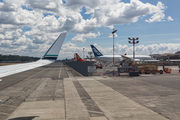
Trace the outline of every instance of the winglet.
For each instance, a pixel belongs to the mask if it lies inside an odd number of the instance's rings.
[[[94,45],[90,45],[94,54],[95,57],[99,56],[103,56],[103,55]]]
[[[61,48],[67,33],[61,33],[54,43],[52,45],[45,54],[42,58],[43,59],[47,59],[56,60],[57,59]]]

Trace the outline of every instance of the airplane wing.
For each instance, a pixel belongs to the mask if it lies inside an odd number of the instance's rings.
[[[124,60],[132,61],[132,59],[123,55],[120,55],[123,59]]]
[[[97,61],[104,61],[102,59],[95,57],[93,58]]]
[[[26,63],[13,65],[0,66],[0,78],[10,75],[18,73],[32,69],[46,65],[53,63],[58,57],[58,55],[62,46],[63,43],[66,35],[68,33],[61,33],[54,43],[51,46],[41,59],[35,62]]]

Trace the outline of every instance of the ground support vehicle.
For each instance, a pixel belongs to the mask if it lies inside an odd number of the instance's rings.
[[[137,67],[138,65],[138,70],[140,74],[144,73],[147,74],[154,73],[152,74],[160,73],[158,74],[163,74],[163,72],[167,73],[171,73],[171,69],[169,68],[165,68],[163,63],[144,63],[140,64],[136,64]],[[161,65],[163,66],[163,70],[158,70],[158,66],[162,66]]]
[[[99,63],[96,63],[93,65],[97,67],[95,68],[99,68],[102,69],[102,65],[99,61]]]
[[[156,65],[142,64],[143,65],[139,64],[141,65],[138,65],[138,70],[141,75],[143,73],[148,74],[153,73],[154,74],[158,73],[163,74],[163,70],[158,70],[158,69],[157,65]]]

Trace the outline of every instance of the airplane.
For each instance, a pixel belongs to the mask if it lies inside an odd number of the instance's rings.
[[[90,59],[87,55],[85,59]]]
[[[87,56],[85,56],[89,59],[82,59],[76,52],[74,55],[74,61],[79,62],[96,62],[96,60],[92,59],[91,59]]]
[[[98,61],[107,62],[108,61],[112,61],[113,59],[113,55],[103,55],[94,45],[90,45],[94,54],[95,57],[93,58],[96,59]],[[123,60],[124,60],[125,57],[128,58],[133,59],[133,55],[123,55],[125,56],[120,55],[114,55],[114,61],[119,62]],[[135,55],[135,60],[151,60],[154,58],[149,57],[151,56],[143,55]]]
[[[75,60],[75,61],[80,62],[86,62],[88,60],[83,59],[76,53],[74,54]]]
[[[59,53],[65,38],[67,33],[61,33],[54,43],[51,46],[47,51],[42,57],[41,59],[35,62],[34,62],[19,64],[12,65],[0,66],[0,78],[14,74],[18,73],[32,69],[46,65],[50,64],[55,62],[58,57],[58,55]]]

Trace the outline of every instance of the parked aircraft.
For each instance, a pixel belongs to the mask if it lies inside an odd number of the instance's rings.
[[[112,61],[113,59],[113,55],[103,55],[94,45],[90,45],[94,54],[95,58],[93,59],[96,59],[98,61],[104,61],[104,62],[108,61]],[[141,60],[151,60],[153,59],[149,56],[145,55],[135,55],[135,59],[138,60],[136,59]],[[123,60],[123,57],[120,55],[114,55],[114,59],[117,63],[118,62]],[[125,55],[125,57],[127,57],[131,59],[133,59],[133,55]]]
[[[75,61],[80,62],[82,62],[83,60],[83,62],[88,60],[82,59],[76,52],[74,55]]]
[[[26,63],[13,65],[0,66],[0,78],[10,75],[18,73],[32,69],[42,66],[53,63],[58,58],[58,54],[59,54],[61,48],[67,33],[61,33],[54,43],[52,45],[47,51],[41,59],[35,62]]]

